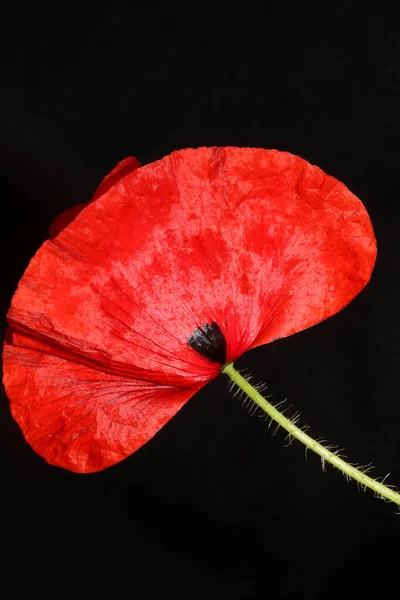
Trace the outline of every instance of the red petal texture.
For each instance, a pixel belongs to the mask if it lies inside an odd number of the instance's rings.
[[[206,323],[217,322],[227,341],[227,361],[235,360],[246,350],[305,329],[341,310],[368,283],[377,254],[373,230],[364,206],[344,185],[297,156],[273,150],[213,147],[178,151],[154,163],[132,171],[114,183],[54,238],[44,243],[31,262],[18,286],[8,316],[12,328],[4,348],[4,380],[13,413],[31,446],[49,462],[79,472],[99,471],[129,455],[154,435],[197,390],[219,374],[221,366],[204,359],[188,346],[189,335]]]
[[[12,407],[13,413],[25,434],[26,440],[49,462],[77,472],[88,472],[101,470],[118,462],[141,446],[176,413],[193,394],[193,390],[155,384],[109,373],[48,352],[48,348],[38,345],[34,350],[29,339],[25,347],[7,346],[7,390],[13,400]],[[24,341],[14,334],[16,344]]]
[[[118,164],[103,180],[97,189],[91,202],[93,202],[117,183],[121,179],[141,166],[135,157],[127,157]],[[75,218],[89,203],[82,203],[71,208],[58,215],[49,228],[49,233],[50,237],[54,238],[68,225],[72,222]]]

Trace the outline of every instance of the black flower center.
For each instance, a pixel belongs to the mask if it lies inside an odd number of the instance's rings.
[[[211,362],[216,362],[223,366],[226,362],[226,340],[219,326],[215,321],[210,324],[204,324],[201,329],[197,327],[189,337],[187,342],[189,346],[201,356]]]

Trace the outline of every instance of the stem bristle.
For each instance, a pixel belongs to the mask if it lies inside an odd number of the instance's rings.
[[[246,395],[243,405],[253,416],[261,409],[265,421],[268,422],[268,430],[273,422],[276,426],[272,435],[276,435],[280,427],[286,430],[285,446],[291,446],[295,438],[305,445],[305,457],[308,458],[307,453],[310,449],[320,456],[322,470],[326,473],[326,464],[329,463],[343,474],[348,482],[353,479],[357,482],[357,486],[360,491],[366,491],[367,487],[373,490],[374,496],[388,502],[393,502],[400,508],[400,495],[396,487],[385,483],[388,476],[372,478],[367,474],[375,468],[372,464],[356,465],[345,461],[344,449],[334,444],[328,444],[326,439],[322,438],[313,439],[306,433],[311,427],[307,424],[299,427],[300,411],[295,411],[290,418],[284,415],[292,408],[292,405],[287,406],[280,412],[280,407],[286,404],[287,399],[273,404],[268,401],[272,396],[263,397],[259,392],[268,388],[265,382],[254,386],[249,382],[254,378],[244,369],[240,372],[235,369],[232,363],[228,363],[222,370],[231,380],[229,387],[231,391],[237,386],[234,396],[235,397],[240,389],[240,396]]]

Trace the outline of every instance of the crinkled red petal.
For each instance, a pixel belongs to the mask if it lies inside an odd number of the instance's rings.
[[[361,202],[341,183],[298,157],[283,152],[244,148],[200,148],[180,151],[130,173],[109,188],[53,240],[47,241],[33,258],[15,294],[8,317],[21,339],[8,346],[5,355],[6,386],[14,408],[24,393],[24,415],[34,410],[35,418],[21,417],[22,411],[12,410],[29,441],[46,459],[56,464],[87,464],[87,471],[102,468],[96,460],[76,458],[76,445],[65,441],[55,452],[59,431],[68,426],[69,435],[83,435],[80,418],[68,419],[63,410],[52,410],[52,421],[43,429],[56,387],[46,383],[46,368],[56,381],[54,361],[62,371],[79,367],[111,376],[131,389],[139,382],[148,382],[154,392],[145,417],[154,423],[146,431],[150,439],[160,424],[157,389],[164,404],[162,415],[177,412],[176,395],[187,398],[219,373],[220,365],[205,360],[187,345],[188,336],[206,323],[217,322],[227,341],[227,361],[233,360],[251,348],[308,328],[343,308],[368,282],[375,262],[376,246],[371,223]],[[87,454],[91,439],[120,461],[119,441],[108,433],[109,422],[100,418],[103,410],[96,400],[96,388],[78,394],[80,383],[71,377],[68,384],[83,415],[92,393],[85,444]],[[21,352],[30,345],[26,352],[45,357],[40,381],[31,373],[37,360],[25,361]],[[131,428],[133,449],[145,442]],[[38,382],[24,392],[24,380]],[[10,370],[13,374],[13,392],[10,387]],[[48,451],[43,431],[49,436]]]
[[[12,413],[24,432],[26,439],[39,454],[45,457],[49,463],[80,473],[99,471],[120,461],[131,454],[151,438],[182,406],[196,391],[167,386],[116,375],[52,354],[6,343],[4,349],[4,358],[7,365],[4,380],[11,403]]]

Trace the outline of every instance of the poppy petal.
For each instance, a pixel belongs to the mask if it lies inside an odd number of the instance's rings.
[[[124,177],[142,166],[140,163],[134,156],[129,156],[119,162],[113,170],[105,177],[103,179],[100,184],[97,188],[95,192],[93,197],[92,202],[94,201],[109,190],[119,181]]]
[[[21,345],[38,351],[38,345],[45,344],[43,352],[118,377],[150,382],[178,390],[196,390],[219,374],[221,366],[217,361],[222,354],[230,363],[248,349],[309,327],[345,307],[368,282],[375,262],[376,246],[373,229],[364,206],[344,185],[302,159],[289,153],[247,148],[202,148],[183,150],[134,171],[117,181],[71,222],[55,239],[45,242],[28,267],[20,283],[8,315],[9,322],[21,336]],[[206,343],[202,355],[195,350],[202,334]],[[210,332],[218,332],[218,340],[210,339]]]
[[[4,358],[8,362],[4,381],[11,403],[12,413],[24,432],[27,442],[49,463],[80,473],[97,472],[120,461],[131,454],[151,438],[182,406],[197,390],[172,387],[115,375],[35,349],[6,344],[4,350]]]
[[[135,170],[141,166],[135,157],[128,157],[118,163],[116,167],[106,176],[96,190],[91,202],[95,201],[99,197],[108,190],[123,177]],[[49,229],[49,234],[51,238],[55,237],[68,225],[73,221],[76,217],[90,202],[88,203],[81,203],[65,211],[56,217]]]

